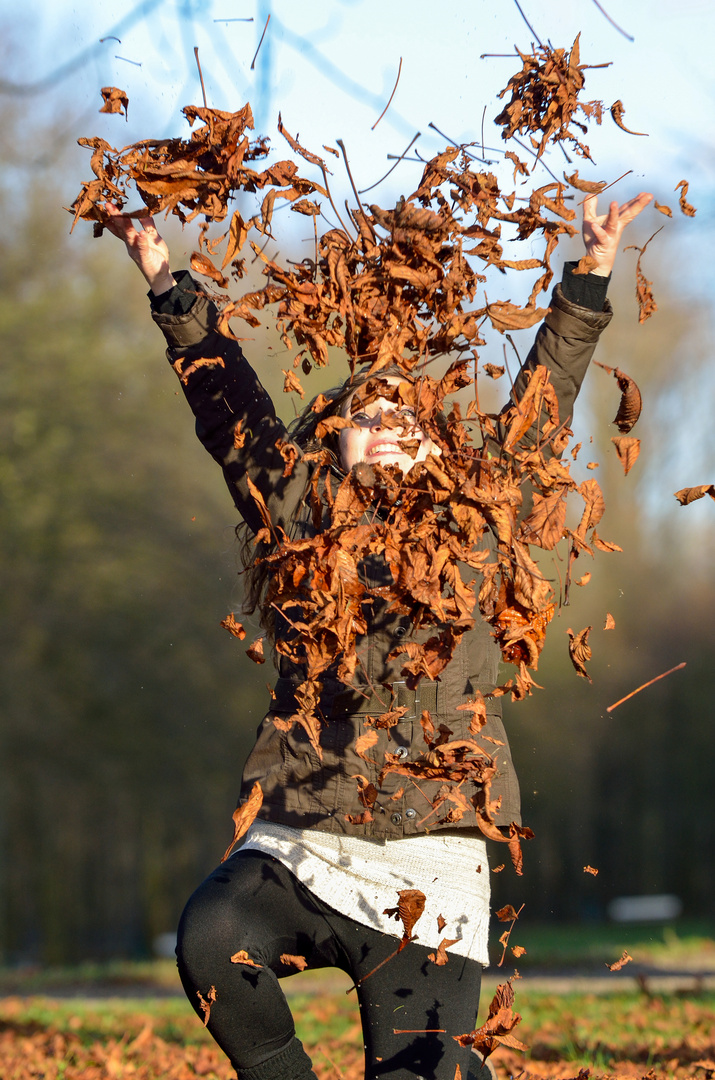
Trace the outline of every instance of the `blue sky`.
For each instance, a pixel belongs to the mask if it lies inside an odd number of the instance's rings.
[[[510,59],[479,59],[482,53],[513,53],[514,45],[527,50],[533,37],[512,0],[472,0],[471,4],[435,3],[431,0],[151,0],[121,8],[104,0],[65,2],[31,0],[4,13],[18,44],[26,45],[19,82],[31,90],[66,65],[48,92],[70,102],[85,125],[101,85],[120,85],[130,96],[129,124],[119,124],[116,117],[92,116],[92,129],[112,141],[146,136],[148,124],[156,135],[183,132],[180,106],[201,100],[193,47],[198,46],[210,105],[232,110],[251,99],[259,129],[273,134],[279,108],[287,126],[313,147],[344,138],[362,185],[378,179],[388,153],[400,153],[418,129],[422,154],[439,150],[444,143],[427,127],[431,120],[455,139],[479,139],[484,105],[487,126],[497,110],[496,94],[515,66]],[[521,0],[521,8],[536,34],[556,46],[569,46],[580,30],[582,61],[613,65],[587,74],[587,97],[625,103],[627,125],[649,137],[637,139],[622,133],[608,116],[589,141],[599,166],[592,175],[612,177],[633,164],[649,185],[667,191],[687,172],[693,197],[713,174],[712,123],[715,76],[709,52],[715,29],[715,13],[710,0],[627,0],[602,4],[635,40],[629,41],[610,24],[592,0],[556,4],[551,0]],[[393,87],[401,56],[402,73],[392,106],[375,131],[370,131]],[[268,13],[272,17],[253,72],[250,65]]]
[[[630,136],[616,127],[609,114],[585,136],[597,164],[552,153],[548,163],[557,173],[578,168],[582,177],[613,180],[628,169],[634,170],[612,190],[620,201],[645,188],[676,209],[658,243],[668,256],[669,288],[713,302],[712,276],[701,272],[713,238],[715,71],[710,52],[715,33],[715,7],[710,0],[603,0],[603,7],[632,39],[615,29],[593,0],[519,0],[532,34],[513,0],[471,0],[470,4],[412,0],[149,0],[120,8],[104,0],[28,0],[11,8],[6,2],[0,22],[13,46],[0,80],[4,103],[17,99],[31,102],[37,112],[62,109],[61,138],[69,147],[79,135],[100,135],[117,147],[147,136],[185,135],[188,129],[179,109],[202,100],[193,47],[198,46],[209,105],[233,111],[250,99],[259,131],[270,134],[280,155],[291,153],[275,129],[279,109],[289,131],[314,151],[343,138],[359,189],[376,182],[390,166],[387,155],[401,153],[418,130],[422,134],[416,145],[425,158],[444,148],[444,140],[429,129],[432,121],[453,140],[480,140],[483,114],[486,144],[500,145],[492,120],[500,109],[496,94],[518,67],[513,46],[528,50],[535,35],[557,47],[569,47],[580,31],[582,63],[611,65],[587,73],[585,98],[624,102],[626,125],[648,136]],[[709,481],[706,471],[715,461],[710,430],[712,377],[680,369],[655,406],[665,415],[688,414],[701,434],[701,451],[694,454],[687,430],[670,434],[668,463],[651,466],[650,502],[656,506],[678,486]],[[366,200],[388,205],[397,195],[414,190],[422,167],[406,161]],[[98,114],[100,86],[117,85],[130,95],[129,119]],[[689,199],[699,208],[696,220],[681,218],[673,188],[683,177],[690,181]],[[631,239],[641,243],[666,220],[651,210]],[[342,166],[335,162],[333,185],[340,200],[350,194]],[[393,89],[401,57],[402,71],[392,104],[375,130],[371,130]],[[77,178],[88,173],[87,151],[75,151]],[[686,511],[695,522],[713,514],[705,502]],[[272,16],[253,71],[250,66],[268,14]],[[696,329],[713,350],[712,320]],[[512,57],[480,59],[483,53],[509,53]],[[655,317],[646,333],[658,333]],[[68,202],[75,191],[61,193]]]

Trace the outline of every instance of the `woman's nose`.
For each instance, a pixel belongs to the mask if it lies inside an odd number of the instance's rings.
[[[379,430],[382,426],[382,412],[383,411],[379,410],[371,417],[369,425],[370,430]]]

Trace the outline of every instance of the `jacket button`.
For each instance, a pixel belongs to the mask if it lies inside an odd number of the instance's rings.
[[[402,820],[402,813],[396,812],[391,815],[391,822],[395,825],[401,824]]]
[[[408,748],[404,746],[400,746],[395,750],[395,755],[398,759],[403,760],[407,758],[409,754]]]
[[[417,815],[417,810],[410,808],[405,811],[405,817],[410,820],[414,819]]]

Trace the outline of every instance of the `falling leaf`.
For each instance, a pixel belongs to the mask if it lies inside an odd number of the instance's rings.
[[[126,92],[115,87],[103,87],[101,90],[103,104],[99,110],[100,113],[107,113],[111,114],[116,113],[123,115],[128,119],[128,104],[129,100]]]
[[[285,953],[280,955],[280,962],[284,965],[294,967],[299,971],[303,971],[308,967],[308,963],[303,956]]]
[[[493,874],[497,874],[501,872],[505,869],[505,863],[503,863],[491,868],[491,871]]]
[[[672,217],[672,211],[667,205],[661,204],[656,200],[654,203],[654,208],[661,213],[668,217]]]
[[[592,576],[591,572],[585,572],[580,579],[575,582],[576,585],[582,587],[586,585],[590,582]]]
[[[446,921],[440,913],[437,918],[437,923],[438,931],[440,934],[446,925]]]
[[[251,967],[257,968],[261,968],[263,965],[257,963],[250,958],[246,950],[239,950],[230,957],[230,962],[236,964],[240,964]]]
[[[448,962],[448,958],[446,950],[461,939],[454,939],[444,938],[439,943],[436,953],[429,953],[427,958],[438,966],[445,966]]]
[[[638,438],[625,436],[611,437],[616,450],[617,455],[624,469],[624,474],[627,475],[640,454],[640,441]]]
[[[638,420],[642,409],[642,399],[638,388],[634,380],[619,369],[609,367],[596,361],[597,365],[615,376],[622,394],[617,414],[613,422],[619,429],[622,435],[627,435]]]
[[[592,652],[591,648],[588,644],[588,636],[593,626],[588,626],[577,634],[574,634],[571,628],[566,629],[569,637],[569,654],[573,665],[578,675],[585,678],[590,682],[593,682],[585,667],[585,663],[589,661],[592,656]]]
[[[404,931],[402,945],[413,939],[412,930],[424,911],[426,900],[425,895],[422,891],[415,889],[398,890],[398,907],[385,909],[383,913],[393,918],[397,921],[402,921]]]
[[[620,958],[612,964],[608,965],[609,970],[614,971],[621,970],[625,965],[634,959],[624,950]]]
[[[248,830],[255,819],[262,805],[263,799],[263,793],[260,783],[256,781],[247,800],[236,808],[232,816],[234,824],[234,833],[232,841],[223,856],[221,862],[226,861],[238,841]]]
[[[573,174],[568,175],[564,172],[564,179],[572,186],[581,191],[591,194],[599,194],[607,185],[606,181],[598,181],[600,182],[589,181],[579,178],[579,173],[577,169]]]
[[[259,636],[246,651],[246,654],[254,663],[261,664],[265,662],[263,643],[264,639],[263,636]]]
[[[583,866],[583,871],[593,876],[597,876],[599,871],[589,865]]]
[[[701,485],[693,487],[688,487],[678,490],[674,495],[681,505],[687,505],[707,495],[715,500],[715,485]]]
[[[228,287],[229,281],[213,263],[209,257],[198,252],[193,252],[190,258],[190,266],[194,271],[215,281],[220,288],[225,289]]]
[[[607,612],[605,621],[604,630],[614,629],[616,624],[613,616]]]
[[[483,366],[484,372],[491,378],[495,380],[500,378],[504,374],[505,370],[504,366],[494,365],[496,364],[488,363]]]
[[[526,948],[522,946],[517,945],[511,947],[511,951],[515,958],[519,958],[526,954],[527,952]]]
[[[284,393],[297,392],[303,400],[305,396],[305,392],[298,378],[295,373],[289,370],[281,369],[285,377],[284,382],[283,391]]]
[[[504,922],[513,921],[518,918],[518,914],[515,908],[511,904],[507,904],[497,911],[495,913],[498,920]]]
[[[220,622],[221,627],[225,629],[233,636],[241,640],[246,637],[246,632],[242,624],[237,621],[231,612],[227,617]]]
[[[682,180],[676,185],[675,192],[682,188],[679,200],[680,209],[685,216],[693,217],[696,213],[696,209],[686,201],[686,197],[689,186],[689,181]]]
[[[626,132],[633,135],[640,136],[647,136],[647,133],[637,132],[627,128],[623,122],[623,117],[626,111],[621,100],[617,100],[610,108],[611,115],[616,125]]]
[[[210,1017],[211,1006],[217,999],[217,992],[215,986],[211,985],[206,997],[205,999],[199,990],[196,992],[199,999],[200,1007],[204,1015],[203,1022],[205,1028],[208,1025]]]

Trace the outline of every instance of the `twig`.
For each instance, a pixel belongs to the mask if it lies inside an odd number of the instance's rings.
[[[620,176],[613,181],[606,185],[598,192],[596,194],[600,196],[602,194],[621,180],[633,172],[632,168],[625,173]],[[580,201],[578,205],[582,205],[590,196],[587,195],[584,199]]]
[[[630,41],[632,42],[635,40],[633,36],[624,31],[604,9],[598,0],[593,0],[596,6],[615,29]]]
[[[213,22],[216,23],[223,22],[221,23],[244,22],[254,22],[254,17],[247,18],[232,18],[214,19]]]
[[[481,136],[482,158],[484,159],[485,152],[484,141],[484,126],[485,116],[487,107],[485,103],[483,110],[481,124]]]
[[[473,160],[486,164],[491,164],[486,159],[480,158],[476,155],[470,153],[466,148],[467,145],[475,145],[471,144],[461,143],[452,139],[438,128],[433,122],[428,125],[449,143],[459,148],[469,156]]]
[[[609,713],[621,704],[628,700],[639,692],[672,673],[685,667],[687,662],[681,662],[681,663],[657,676],[634,690],[622,698],[612,705],[605,710]]]
[[[505,937],[505,940],[499,942],[502,944],[503,950],[502,956],[497,966],[502,967],[505,958],[509,940],[515,924],[525,905],[523,902],[522,904],[512,920],[509,928],[502,937]]]
[[[362,194],[368,192],[376,187],[384,181],[404,158],[416,141],[421,136],[421,132],[417,132],[403,153],[395,160],[395,164],[376,182],[371,185],[367,188],[360,190],[358,194]]]
[[[539,46],[543,47],[543,43],[541,41],[533,28],[527,19],[518,1],[519,0],[514,0],[514,1],[519,12],[530,31],[534,36],[539,45]]]
[[[393,1029],[393,1034],[418,1033],[446,1033],[446,1029]]]
[[[122,61],[127,62],[135,66],[141,67],[143,63],[139,62],[133,61],[129,59],[115,54],[115,59],[118,59]]]
[[[402,64],[402,58],[400,56],[397,76],[394,87],[385,108],[376,121],[372,126],[371,130],[374,131],[377,126],[387,111],[394,97],[400,79]]]
[[[358,212],[362,214],[364,220],[370,230],[374,243],[377,238],[374,228],[362,210],[359,194],[353,179],[345,147],[342,139],[337,139],[336,141],[341,150],[349,180],[358,205]],[[359,234],[359,222],[356,221],[355,223]],[[346,202],[346,210],[347,208],[347,200]]]
[[[193,47],[198,70],[202,92],[204,108],[208,108],[204,82],[199,57],[199,51],[198,46]]]
[[[257,48],[250,66],[250,70],[254,70],[255,62],[257,57],[266,33],[271,16],[270,12],[267,17],[265,25]]]

